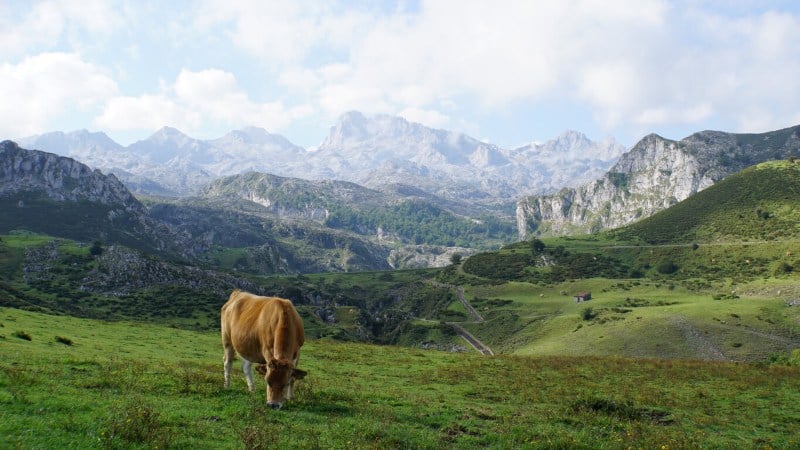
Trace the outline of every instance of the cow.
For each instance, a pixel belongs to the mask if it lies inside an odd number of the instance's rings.
[[[282,298],[258,296],[238,289],[233,291],[228,300],[221,308],[221,335],[224,352],[224,385],[227,390],[230,384],[230,371],[237,352],[244,362],[242,364],[248,387],[251,392],[255,389],[251,371],[252,364],[257,364],[257,370],[264,376],[267,386],[267,404],[274,409],[280,409],[285,401],[292,397],[294,380],[305,377],[307,372],[297,369],[300,349],[304,342],[304,328],[302,320],[290,301]]]

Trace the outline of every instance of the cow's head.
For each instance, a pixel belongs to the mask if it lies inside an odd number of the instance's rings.
[[[274,409],[280,409],[284,401],[291,399],[293,395],[293,384],[296,379],[301,379],[305,377],[307,372],[295,368],[292,362],[288,360],[278,360],[274,359],[265,364],[261,364],[256,367],[257,371],[264,376],[267,384],[267,404]]]

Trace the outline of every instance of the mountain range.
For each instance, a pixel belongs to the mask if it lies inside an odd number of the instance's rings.
[[[353,270],[444,265],[452,252],[469,253],[468,248],[491,248],[514,239],[508,229],[515,203],[517,238],[587,233],[619,227],[656,213],[749,166],[772,159],[785,158],[800,153],[800,126],[760,134],[739,134],[704,130],[676,142],[651,133],[626,152],[613,139],[597,144],[578,132],[567,132],[552,141],[507,150],[451,131],[431,129],[396,117],[381,115],[369,118],[355,111],[343,115],[319,147],[308,151],[260,128],[248,128],[231,132],[216,140],[197,140],[167,126],[147,139],[124,148],[103,134],[85,131],[49,133],[20,140],[25,145],[70,155],[94,167],[104,167],[147,203],[149,217],[194,242],[190,247],[203,254],[215,246],[262,249],[269,247],[269,271]],[[302,237],[313,235],[328,248],[324,257],[302,250],[308,257],[295,264],[274,256],[303,248]],[[249,223],[246,234],[225,226],[226,234],[190,222],[212,216],[219,225],[235,214],[237,223]],[[282,238],[292,239],[292,250],[275,245]]]
[[[468,255],[491,242],[496,246],[511,239],[514,233],[513,224],[490,217],[480,220],[458,216],[419,197],[413,190],[407,194],[381,192],[343,181],[309,181],[253,172],[221,178],[210,184],[197,196],[179,198],[143,197],[144,205],[113,174],[106,175],[70,158],[36,150],[26,150],[10,140],[0,144],[0,208],[0,233],[24,230],[87,242],[97,241],[106,244],[122,244],[141,251],[200,265],[261,274],[380,270],[447,265],[454,253]]]
[[[456,132],[429,128],[398,117],[383,115],[367,117],[358,112],[350,112],[341,116],[326,138],[316,149],[308,150],[293,144],[285,138],[254,127],[232,131],[219,139],[197,140],[173,128],[164,127],[148,138],[124,147],[103,134],[86,131],[55,132],[18,139],[21,147],[42,150],[74,158],[92,167],[114,174],[136,193],[175,196],[195,195],[209,182],[219,177],[253,171],[312,180],[338,180],[354,182],[374,189],[396,189],[400,186],[412,187],[445,199],[484,204],[510,204],[523,195],[550,192],[565,186],[575,186],[601,176],[626,149],[612,139],[595,143],[580,133],[569,130],[555,139],[541,144],[533,143],[513,149],[505,149]]]

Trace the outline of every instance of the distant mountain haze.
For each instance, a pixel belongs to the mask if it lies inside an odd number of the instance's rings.
[[[356,111],[342,115],[319,147],[310,151],[255,126],[233,131],[215,140],[196,140],[169,126],[125,148],[103,134],[84,131],[49,133],[20,140],[20,145],[73,157],[91,166],[116,175],[133,193],[180,197],[203,195],[235,187],[235,197],[258,203],[279,216],[306,218],[356,230],[381,228],[374,223],[366,228],[356,222],[363,219],[375,220],[374,212],[350,208],[346,184],[311,184],[253,176],[212,184],[224,177],[252,173],[321,182],[349,182],[370,189],[369,196],[398,212],[397,202],[420,201],[461,219],[482,221],[486,213],[504,222],[515,221],[520,240],[533,235],[543,236],[588,233],[622,226],[659,212],[728,176],[756,163],[800,154],[800,126],[753,135],[704,130],[676,142],[651,133],[627,151],[611,138],[598,143],[575,131],[568,131],[550,141],[505,149],[456,132],[429,128],[395,116],[379,115],[368,117]],[[317,193],[328,190],[344,196],[335,199]],[[307,206],[300,202],[308,192],[316,192]],[[281,203],[279,192],[286,192],[287,203]],[[329,221],[333,209],[340,215]],[[425,210],[414,206],[416,214]]]
[[[344,180],[379,190],[397,184],[411,185],[428,193],[447,199],[487,204],[512,203],[521,196],[552,191],[565,186],[575,186],[601,176],[626,149],[612,139],[597,143],[571,130],[556,139],[542,144],[531,144],[515,149],[504,149],[453,131],[432,129],[397,117],[382,115],[367,117],[358,112],[350,112],[341,116],[326,138],[315,151],[309,151],[293,144],[285,138],[254,127],[233,131],[222,137],[210,140],[196,140],[171,127],[164,127],[148,138],[125,147],[116,143],[103,133],[91,133],[85,130],[67,133],[55,132],[18,139],[20,145],[78,159],[92,167],[113,173],[134,192],[170,196],[194,195],[207,183],[219,177],[253,171],[312,180]]]

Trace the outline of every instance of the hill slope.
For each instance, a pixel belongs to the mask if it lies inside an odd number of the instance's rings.
[[[346,231],[371,238],[377,243],[401,245],[414,244],[424,244],[451,247],[491,248],[512,240],[513,226],[511,220],[505,220],[487,215],[472,217],[456,214],[450,208],[453,204],[429,195],[419,195],[418,191],[398,190],[391,192],[373,190],[350,182],[325,180],[313,181],[252,172],[244,174],[220,178],[202,190],[201,197],[205,199],[233,198],[250,201],[261,206],[265,212],[277,218],[321,224],[328,228]]]
[[[519,357],[492,357],[312,340],[303,347],[299,366],[310,374],[296,384],[296,396],[279,413],[265,407],[263,381],[257,380],[256,393],[248,394],[240,371],[235,371],[230,390],[222,389],[221,351],[218,333],[198,333],[147,324],[112,323],[42,315],[0,308],[0,433],[8,446],[44,448],[351,448],[601,448],[797,448],[800,393],[800,368],[689,361],[628,360],[619,358]]]
[[[496,351],[529,354],[613,355],[732,360],[762,360],[800,347],[800,163],[789,161],[771,161],[743,170],[659,213],[621,229],[591,235],[537,240],[511,245],[498,252],[482,253],[468,258],[462,265],[463,274],[451,271],[452,281],[465,284],[465,291],[479,310],[485,310],[483,323],[464,325]],[[580,291],[591,291],[592,299],[586,303],[575,303],[571,297]]]
[[[0,234],[19,228],[85,241],[101,240],[121,243],[150,252],[186,256],[191,253],[192,246],[151,218],[144,207],[115,176],[104,174],[72,159],[48,153],[23,149],[10,141],[3,141],[0,145],[0,208],[4,213],[0,215]]]

